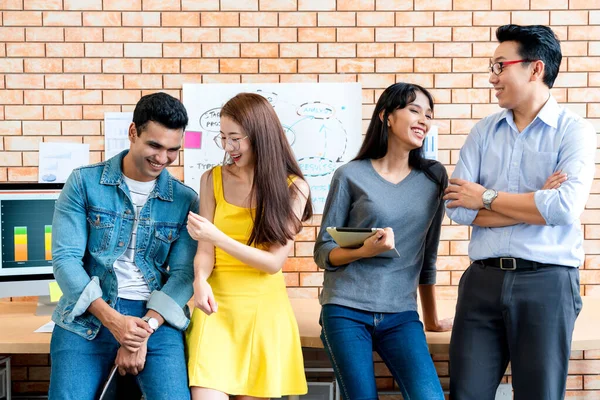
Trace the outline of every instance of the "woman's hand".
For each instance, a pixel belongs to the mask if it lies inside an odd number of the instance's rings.
[[[444,332],[449,331],[452,329],[453,323],[454,318],[446,318],[436,322],[435,324],[430,325],[426,324],[425,326],[425,330],[427,331],[440,332]]]
[[[207,219],[199,215],[189,211],[188,218],[187,229],[189,234],[194,240],[199,241],[203,240],[210,242],[214,244],[223,234],[218,228]]]
[[[394,233],[391,227],[387,227],[383,229],[378,229],[376,233],[365,240],[361,249],[362,254],[363,252],[363,257],[373,257],[377,255],[392,249],[395,248],[395,244]]]
[[[208,315],[217,312],[218,307],[217,303],[214,298],[213,292],[211,286],[204,280],[196,280],[194,283],[194,306],[198,308]]]

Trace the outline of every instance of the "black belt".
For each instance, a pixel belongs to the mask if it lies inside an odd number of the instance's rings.
[[[480,260],[473,261],[476,263],[482,265],[486,267],[490,267],[499,268],[503,270],[536,270],[541,267],[554,266],[556,264],[546,264],[519,258],[503,257],[497,258],[491,258]]]

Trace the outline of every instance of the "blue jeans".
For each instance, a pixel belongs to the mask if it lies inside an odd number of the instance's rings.
[[[98,398],[103,385],[115,361],[119,344],[107,328],[102,327],[95,339],[89,341],[56,325],[52,335],[50,352],[51,358],[51,374],[49,394],[49,400],[93,400]],[[135,378],[146,400],[190,399],[184,350],[183,333],[164,323],[148,340],[146,361],[144,369]],[[140,317],[146,314],[146,302],[129,300],[118,298],[115,309],[124,315]]]
[[[320,323],[322,327],[321,339],[332,364],[344,399],[349,400],[378,399],[373,363],[373,350],[377,351],[397,382],[405,400],[443,400],[444,396],[426,341],[424,331],[417,312],[411,311],[396,313],[374,313],[337,305],[327,304],[322,307]]]

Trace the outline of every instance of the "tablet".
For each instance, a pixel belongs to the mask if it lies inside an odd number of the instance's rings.
[[[365,240],[376,233],[378,228],[361,228],[339,227],[326,227],[327,231],[338,245],[343,248],[360,248]],[[397,250],[395,248],[380,254],[374,257],[397,258],[400,256]]]

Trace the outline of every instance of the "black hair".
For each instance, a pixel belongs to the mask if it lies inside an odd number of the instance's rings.
[[[434,104],[432,95],[424,88],[416,84],[404,83],[396,83],[386,88],[381,95],[375,107],[365,138],[359,151],[354,160],[373,159],[378,159],[382,158],[387,154],[388,148],[388,130],[387,123],[384,123],[395,110],[404,108],[415,100],[418,92],[423,93],[428,99],[430,108],[433,112]],[[411,168],[423,171],[427,177],[438,185],[440,199],[448,183],[448,179],[445,167],[440,163],[434,160],[425,159],[423,155],[423,146],[410,151],[408,162]]]
[[[134,110],[133,117],[133,121],[135,125],[138,137],[145,128],[148,122],[153,121],[169,129],[180,129],[184,130],[188,123],[188,116],[184,106],[179,100],[168,94],[162,92],[158,92],[141,97]]]
[[[518,43],[518,54],[524,59],[533,61],[540,60],[544,62],[545,66],[545,70],[543,81],[551,89],[558,74],[562,58],[560,42],[552,29],[546,26],[538,25],[522,26],[510,24],[501,26],[496,31],[497,40],[501,43],[508,41],[514,41]]]

